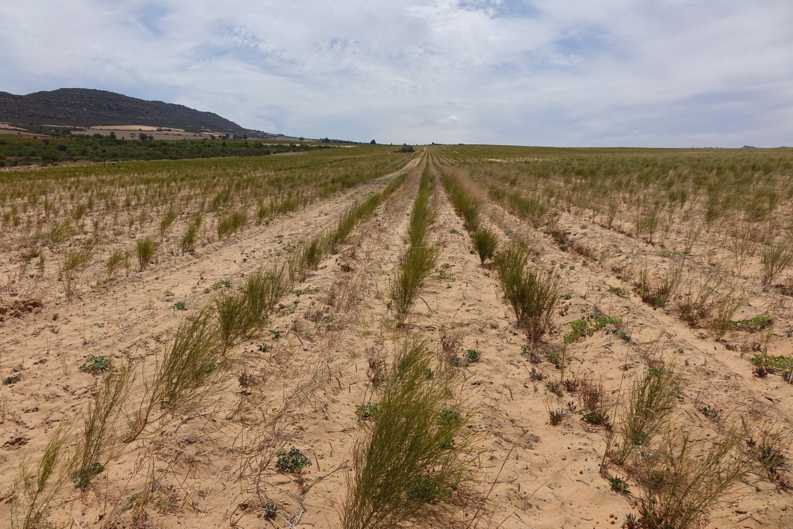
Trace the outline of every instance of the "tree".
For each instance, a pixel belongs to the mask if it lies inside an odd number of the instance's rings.
[[[375,139],[372,139],[370,142],[371,145],[376,145],[376,143]]]

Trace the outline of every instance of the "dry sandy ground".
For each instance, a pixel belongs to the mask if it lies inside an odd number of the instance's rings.
[[[556,397],[528,376],[532,368],[541,370],[549,381],[560,375],[548,362],[536,365],[520,354],[525,339],[515,326],[513,313],[503,300],[494,271],[481,265],[461,222],[439,182],[434,200],[436,217],[430,233],[439,250],[437,265],[402,328],[396,328],[389,305],[392,278],[406,246],[409,217],[425,162],[432,174],[451,170],[465,181],[465,172],[419,155],[408,169],[408,179],[345,244],[282,300],[266,331],[230,351],[231,364],[218,383],[190,413],[123,449],[85,494],[72,493],[55,517],[76,527],[238,528],[281,527],[338,528],[353,447],[364,431],[355,410],[371,396],[370,366],[389,359],[406,335],[420,337],[439,350],[441,337],[458,337],[460,349],[477,348],[482,360],[464,368],[460,397],[471,415],[469,426],[475,450],[472,474],[448,505],[408,524],[415,527],[544,528],[593,528],[618,526],[633,507],[629,498],[612,492],[599,471],[605,445],[605,432],[570,413],[558,427],[548,424],[548,407],[564,407],[575,396]],[[160,350],[184,315],[173,309],[175,301],[185,301],[189,313],[211,301],[217,281],[230,278],[234,285],[262,264],[285,254],[290,243],[322,231],[357,198],[385,186],[388,176],[317,204],[193,260],[90,295],[77,306],[43,313],[0,329],[0,359],[3,377],[16,368],[21,381],[0,389],[0,497],[6,497],[19,461],[39,454],[51,433],[62,422],[76,427],[95,385],[94,377],[77,369],[89,353],[146,362]],[[602,381],[612,397],[642,370],[649,355],[662,354],[678,366],[685,382],[678,415],[701,436],[714,435],[723,427],[697,411],[701,402],[732,413],[775,418],[781,424],[792,425],[791,388],[777,380],[756,381],[737,352],[687,326],[673,315],[649,308],[634,295],[617,297],[608,286],[632,289],[613,272],[611,261],[593,260],[557,247],[552,239],[489,202],[482,219],[503,241],[521,238],[540,250],[539,265],[559,271],[566,295],[549,340],[559,342],[572,321],[598,308],[627,322],[631,342],[600,332],[570,346],[571,371]],[[711,528],[793,528],[791,494],[777,492],[767,480],[753,476],[714,511]],[[297,446],[313,463],[302,475],[283,474],[274,470],[275,451]],[[133,524],[130,513],[145,491],[148,515]],[[586,241],[610,241],[614,235],[590,225]],[[279,506],[275,520],[265,521],[260,515],[268,500]],[[563,220],[571,233],[585,221],[571,217]],[[641,241],[619,241],[623,245],[641,252]],[[8,520],[8,502],[1,502],[0,520]],[[470,190],[485,197],[473,182],[467,181]]]

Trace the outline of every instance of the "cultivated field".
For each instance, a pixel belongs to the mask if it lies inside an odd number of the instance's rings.
[[[599,150],[462,146],[432,147],[407,155],[382,147],[357,146],[295,155],[54,167],[0,174],[0,527],[203,528],[207,527],[422,528],[595,528],[662,529],[793,528],[793,302],[793,152],[786,150]]]

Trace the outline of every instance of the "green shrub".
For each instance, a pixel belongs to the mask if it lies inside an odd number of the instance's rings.
[[[480,227],[472,235],[473,242],[482,264],[486,261],[494,257],[498,244],[498,240],[493,232],[489,229]]]
[[[514,310],[519,327],[525,330],[530,340],[538,341],[550,326],[553,313],[560,297],[558,276],[552,273],[542,273],[528,268],[528,252],[523,245],[513,243],[497,255],[495,262],[504,295]]]
[[[142,271],[146,269],[151,262],[155,253],[157,245],[155,241],[149,238],[145,238],[137,241],[136,246],[137,255],[139,266],[139,270]]]

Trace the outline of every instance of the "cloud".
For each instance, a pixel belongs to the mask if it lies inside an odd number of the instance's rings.
[[[218,113],[248,127],[308,136],[327,136],[386,142],[473,142],[572,145],[643,145],[676,146],[793,144],[793,4],[788,0],[764,0],[760,2],[687,0],[604,0],[572,3],[555,0],[406,0],[397,3],[378,0],[262,2],[184,0],[30,0],[0,4],[0,88],[18,93],[68,86],[105,88],[140,97],[171,101]]]

